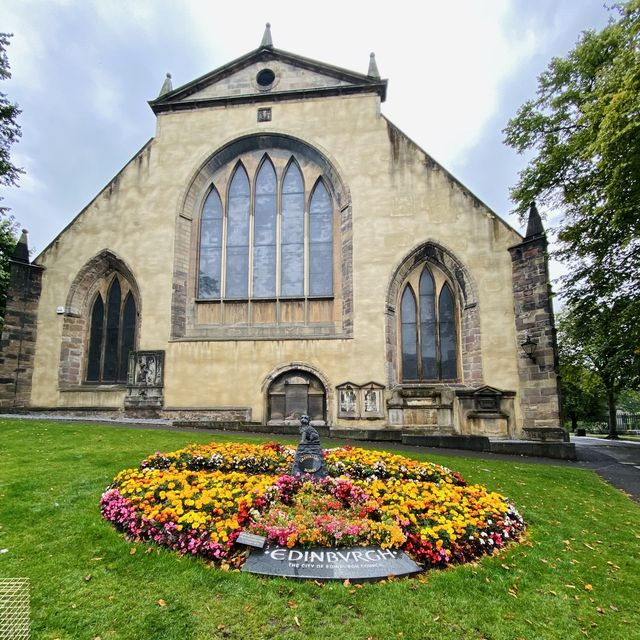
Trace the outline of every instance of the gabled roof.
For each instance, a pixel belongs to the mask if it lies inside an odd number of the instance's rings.
[[[273,101],[364,93],[377,93],[383,102],[386,97],[387,80],[373,75],[361,74],[314,60],[275,48],[268,44],[262,44],[259,48],[180,87],[164,93],[148,102],[155,114],[178,110],[186,110],[232,103]],[[256,80],[256,70],[273,68],[276,72],[274,81],[269,85],[260,85]]]

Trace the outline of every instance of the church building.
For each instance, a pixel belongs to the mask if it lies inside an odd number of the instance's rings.
[[[486,436],[508,440],[561,440],[555,335],[550,297],[545,234],[534,204],[524,237],[500,218],[382,114],[388,80],[381,80],[373,53],[365,75],[274,48],[268,24],[259,48],[174,90],[168,73],[159,96],[148,103],[156,116],[156,134],[32,262],[24,233],[12,261],[11,286],[0,353],[0,407],[81,415],[140,416],[260,427],[283,432],[306,413],[314,425],[339,434],[351,429],[364,433]]]

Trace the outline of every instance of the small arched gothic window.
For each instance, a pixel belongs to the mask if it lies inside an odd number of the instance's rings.
[[[200,219],[199,264],[197,296],[200,300],[268,300],[294,298],[331,298],[334,294],[333,252],[334,234],[334,202],[327,183],[306,164],[306,170],[312,177],[310,192],[306,190],[305,178],[296,157],[265,154],[257,165],[252,157],[244,157],[227,170],[223,167],[213,178],[213,182],[204,203]]]
[[[119,276],[115,275],[108,283],[103,283],[96,293],[91,310],[91,323],[87,353],[86,381],[90,383],[126,383],[129,351],[134,350],[137,312],[135,300],[125,280],[121,283]]]
[[[400,310],[400,319],[402,379],[404,382],[454,380],[458,379],[457,358],[457,337],[455,300],[450,286],[442,273],[424,266],[409,276],[402,291]],[[417,299],[414,293],[414,286],[419,292]]]

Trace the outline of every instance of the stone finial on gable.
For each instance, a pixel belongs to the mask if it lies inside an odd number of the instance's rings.
[[[377,66],[374,52],[370,52],[370,59],[369,64],[368,71],[367,75],[371,77],[380,78],[379,70]]]
[[[260,48],[264,48],[268,47],[269,48],[273,47],[273,43],[270,28],[272,27],[268,21],[265,27],[265,29],[260,46]]]
[[[166,77],[162,85],[160,92],[159,91],[159,96],[161,96],[173,90],[172,83],[171,77],[172,79],[172,77],[170,73],[166,73]]]
[[[17,243],[12,256],[12,261],[28,264],[30,263],[29,255],[28,240],[27,236],[29,232],[24,228],[20,237]]]
[[[526,235],[526,240],[533,237],[545,235],[545,231],[542,222],[541,217],[537,209],[535,202],[532,202],[530,206]]]

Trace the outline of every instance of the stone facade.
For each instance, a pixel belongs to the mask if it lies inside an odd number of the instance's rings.
[[[10,262],[10,280],[4,322],[0,344],[0,407],[25,407],[31,404],[32,381],[37,334],[37,314],[42,282],[42,267],[30,264],[26,235],[24,231]]]
[[[226,66],[174,90],[164,85],[162,95],[150,103],[157,117],[156,134],[29,267],[28,318],[8,315],[4,358],[5,402],[62,411],[122,412],[220,423],[249,422],[270,426],[271,403],[282,402],[275,390],[289,376],[292,406],[314,408],[317,422],[336,428],[421,430],[433,433],[522,438],[528,428],[557,426],[558,404],[554,370],[553,319],[549,305],[544,249],[537,238],[525,240],[381,114],[387,83],[375,74],[358,74],[282,52],[267,44]],[[300,164],[307,214],[315,177],[327,186],[332,208],[333,294],[324,297],[221,299],[199,299],[201,212],[215,180],[227,186],[234,166],[244,162],[253,177],[263,155],[273,160],[280,181],[290,157]],[[402,371],[401,295],[417,272],[428,267],[452,293],[456,375],[427,381],[407,380]],[[101,286],[116,274],[134,300],[137,313],[133,354],[162,354],[162,380],[138,385],[135,372],[127,384],[89,384],[86,378],[92,302]],[[25,358],[16,365],[19,336],[33,377],[30,391],[26,382],[30,372],[20,371],[20,394],[7,395]],[[530,328],[538,341],[537,365],[523,359],[519,346]],[[498,397],[492,410],[476,407],[477,391]],[[260,85],[260,74],[266,69],[273,71],[274,81]],[[269,108],[271,119],[259,117],[258,109]],[[17,327],[26,318],[25,331]]]
[[[519,401],[523,417],[523,430],[529,439],[563,439],[565,431],[560,427],[560,404],[556,337],[548,269],[547,241],[535,204],[532,203],[526,239],[510,249],[513,265],[513,281],[516,339],[520,346],[528,340],[537,346],[530,358],[522,350],[518,360],[520,384]]]

